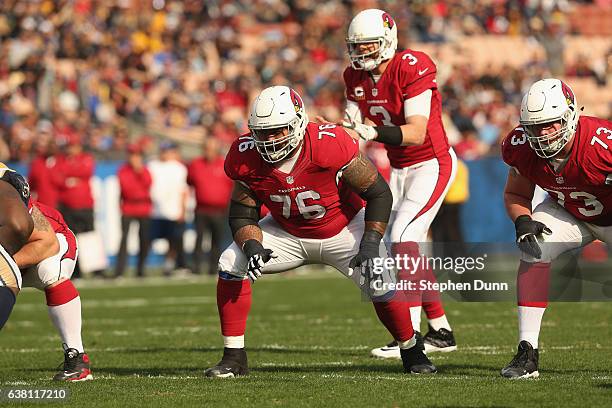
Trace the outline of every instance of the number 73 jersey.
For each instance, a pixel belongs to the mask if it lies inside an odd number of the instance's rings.
[[[268,207],[272,216],[282,228],[294,236],[302,238],[323,239],[337,235],[352,219],[363,206],[363,201],[341,178],[342,172],[351,161],[358,155],[359,145],[342,128],[332,124],[322,124],[308,123],[297,161],[290,173],[281,172],[275,166],[264,161],[256,149],[250,135],[241,136],[232,145],[225,159],[225,171],[228,177],[249,187],[259,200]]]
[[[530,147],[522,128],[517,126],[504,140],[502,146],[502,154],[505,162],[516,169],[521,175],[542,188],[574,217],[579,220],[601,226],[612,226],[612,122],[589,116],[580,116],[570,155],[563,167],[556,172],[546,159],[538,157]]]

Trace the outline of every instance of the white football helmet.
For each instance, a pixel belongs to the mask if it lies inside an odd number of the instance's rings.
[[[575,95],[569,86],[558,79],[548,78],[535,82],[524,96],[520,107],[520,123],[525,130],[530,145],[537,155],[543,158],[550,158],[558,154],[571,139],[576,131],[579,117]],[[557,131],[547,135],[539,135],[535,126],[557,121],[561,121],[561,128]]]
[[[270,163],[276,163],[288,157],[300,144],[303,139],[308,122],[302,99],[294,90],[286,86],[273,86],[265,89],[258,95],[252,105],[248,122],[248,126],[251,132],[256,148],[264,160]],[[279,129],[287,127],[287,135],[283,137],[267,140],[271,129]]]
[[[376,9],[368,9],[360,12],[353,18],[349,26],[346,41],[350,60],[353,68],[357,70],[363,70],[370,71],[374,69],[384,61],[393,58],[397,48],[397,27],[394,20],[389,14],[382,10]],[[363,54],[359,54],[358,44],[363,43],[370,43],[372,42],[378,42],[379,46],[376,50]]]

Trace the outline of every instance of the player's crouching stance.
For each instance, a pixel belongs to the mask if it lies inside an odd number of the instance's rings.
[[[5,164],[0,163],[0,219],[0,330],[4,327],[13,309],[18,294],[21,288],[22,281],[20,271],[12,256],[26,243],[33,229],[33,222],[28,212],[26,204],[29,197],[29,186],[23,177],[9,168]]]
[[[518,352],[509,364],[501,370],[502,376],[509,378],[538,378],[538,341],[542,318],[548,301],[548,290],[551,262],[564,252],[579,248],[597,239],[612,245],[612,122],[594,117],[580,116],[574,93],[566,84],[557,79],[544,79],[534,83],[524,97],[520,109],[520,126],[514,129],[505,139],[502,146],[503,159],[511,168],[509,173],[504,196],[507,212],[515,224],[517,242],[523,253],[518,273],[518,301],[519,339]],[[547,198],[532,211],[531,204],[536,184],[548,192]]]
[[[81,304],[79,293],[70,280],[74,269],[78,251],[75,236],[67,226],[62,216],[57,210],[38,202],[32,200],[29,204],[31,215],[34,222],[34,229],[28,241],[14,256],[15,262],[23,271],[23,287],[34,287],[45,292],[49,315],[54,325],[58,330],[63,342],[64,354],[64,362],[63,367],[52,379],[58,381],[84,381],[93,379],[90,368],[90,361],[84,351],[81,336]]]
[[[285,86],[275,86],[263,90],[253,103],[249,119],[251,134],[240,138],[232,145],[225,162],[225,171],[235,182],[229,218],[235,242],[220,257],[217,301],[224,343],[224,353],[220,363],[204,372],[208,377],[231,377],[248,374],[247,356],[244,347],[244,335],[251,302],[251,284],[264,273],[276,273],[315,263],[333,266],[371,296],[378,317],[400,345],[405,372],[434,373],[436,369],[416,343],[409,315],[401,302],[385,300],[393,296],[393,292],[369,291],[375,279],[392,282],[394,271],[387,271],[380,275],[372,275],[365,265],[374,258],[387,255],[381,242],[390,213],[392,198],[389,188],[372,164],[359,153],[358,144],[340,127],[330,124],[309,123],[301,97],[293,90]],[[258,222],[259,207],[263,202],[270,210],[270,214]],[[362,198],[367,202],[364,212]]]

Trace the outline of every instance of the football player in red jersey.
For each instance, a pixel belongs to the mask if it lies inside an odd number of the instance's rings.
[[[550,78],[535,82],[523,98],[520,111],[520,125],[505,138],[502,145],[503,160],[510,166],[504,197],[506,209],[516,228],[516,239],[522,254],[517,280],[518,294],[519,340],[518,351],[512,360],[500,373],[508,378],[521,378],[538,377],[538,341],[542,318],[548,301],[547,296],[551,262],[562,253],[585,245],[596,239],[612,244],[612,122],[589,116],[580,116],[575,96],[569,86],[557,79]],[[548,192],[547,198],[532,211],[532,200],[536,184]]]
[[[23,271],[23,286],[36,288],[45,292],[49,315],[63,342],[64,354],[64,364],[62,369],[52,378],[56,381],[81,381],[92,380],[89,357],[84,352],[81,336],[81,303],[79,293],[70,280],[73,273],[78,252],[76,237],[68,227],[59,211],[42,203],[30,200],[28,205],[34,224],[34,229],[28,241],[14,256],[15,262]]]
[[[3,197],[0,201],[0,331],[4,326],[11,313],[22,284],[22,279],[20,271],[13,258],[14,254],[26,243],[33,229],[33,222],[28,212],[26,204],[30,196],[29,186],[22,176],[6,166],[4,163],[0,163],[0,193]]]
[[[392,17],[381,9],[367,9],[357,14],[350,23],[346,40],[351,64],[344,72],[347,101],[344,126],[355,131],[361,140],[384,143],[391,166],[390,185],[394,203],[385,242],[391,243],[391,251],[396,254],[418,257],[420,253],[419,242],[427,242],[427,232],[441,205],[456,172],[456,157],[448,142],[441,118],[441,97],[436,85],[436,66],[426,53],[413,50],[397,51],[397,26]],[[456,343],[437,292],[420,294],[408,302],[414,329],[420,338],[421,304],[429,320],[429,330],[423,339],[426,352],[456,350]],[[385,358],[400,358],[397,343],[393,342],[386,346],[372,350],[373,356]],[[431,271],[423,270],[421,276],[431,280],[435,279]]]
[[[301,97],[288,86],[274,86],[263,90],[253,103],[248,123],[251,133],[236,140],[227,155],[224,169],[235,184],[228,215],[235,242],[223,252],[219,261],[219,277],[217,289],[217,301],[224,344],[223,357],[219,363],[205,372],[205,376],[225,378],[248,374],[248,369],[244,341],[246,322],[251,303],[251,284],[264,273],[277,273],[313,263],[330,265],[355,282],[372,300],[379,318],[400,345],[404,369],[407,373],[433,373],[436,369],[416,343],[409,315],[403,311],[402,303],[393,300],[393,291],[385,289],[383,284],[393,282],[394,270],[386,270],[376,274],[370,267],[374,259],[386,256],[386,250],[380,245],[391,210],[392,198],[389,187],[373,166],[359,151],[358,144],[342,127],[331,124],[309,123]],[[271,213],[259,221],[259,208],[263,202]]]

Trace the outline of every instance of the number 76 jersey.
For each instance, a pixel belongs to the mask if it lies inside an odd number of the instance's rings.
[[[516,169],[521,175],[548,192],[548,194],[578,220],[601,226],[612,226],[612,122],[594,117],[580,116],[569,158],[563,167],[556,172],[546,159],[538,157],[530,147],[522,128],[517,126],[504,140],[502,146],[502,154],[505,162]]]
[[[262,203],[270,210],[270,214],[283,229],[293,235],[300,238],[323,239],[333,237],[346,227],[363,206],[363,201],[341,178],[342,172],[346,167],[359,153],[359,145],[342,128],[332,124],[316,124],[311,122],[307,126],[301,148],[292,170],[288,173],[282,172],[273,165],[264,161],[256,149],[250,135],[241,136],[232,145],[225,159],[225,173],[232,179],[248,186]]]

